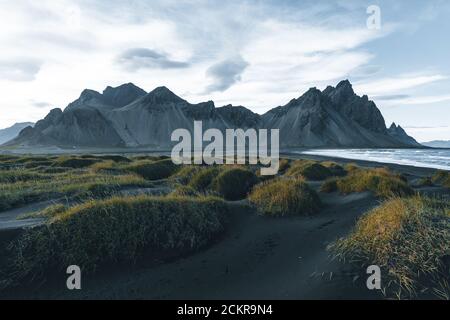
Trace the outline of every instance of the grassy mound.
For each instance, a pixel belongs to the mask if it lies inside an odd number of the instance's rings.
[[[333,177],[328,179],[323,183],[322,184],[320,188],[320,192],[329,193],[335,192],[339,190],[338,187],[338,178]]]
[[[188,184],[196,174],[200,172],[204,167],[196,165],[187,165],[182,167],[181,168],[176,174],[175,174],[170,178],[184,185]]]
[[[211,166],[209,167],[203,167],[200,171],[193,175],[189,183],[189,186],[196,190],[200,192],[205,192],[211,185],[214,179],[218,176],[222,169],[218,166]]]
[[[309,180],[323,180],[329,177],[333,176],[332,171],[328,168],[316,162],[307,160],[296,160],[287,171],[286,175],[292,177],[303,177]]]
[[[85,168],[90,166],[95,163],[102,161],[98,159],[90,159],[71,157],[61,157],[54,161],[54,166],[58,167],[79,168]]]
[[[430,177],[424,177],[418,180],[417,185],[419,187],[430,187],[435,185]]]
[[[196,190],[191,187],[183,185],[179,185],[181,186],[176,187],[174,191],[173,192],[169,194],[169,196],[186,197],[197,197],[201,195],[196,191]]]
[[[321,165],[329,169],[331,172],[333,176],[340,177],[345,176],[347,173],[345,169],[340,165],[334,162],[330,161],[325,161],[321,163]]]
[[[109,263],[117,263],[132,264],[137,260],[142,258],[161,259],[178,256],[199,249],[214,240],[224,230],[227,219],[227,205],[217,198],[197,198],[193,199],[173,197],[161,198],[146,196],[130,198],[113,198],[102,201],[91,201],[58,214],[45,226],[28,230],[10,245],[2,261],[7,261],[6,266],[2,266],[2,285],[7,286],[33,279],[45,278],[50,270],[62,271],[70,265],[76,263],[86,273],[91,273]]]
[[[150,187],[151,183],[136,175],[128,174],[115,176],[106,174],[92,173],[78,169],[59,174],[55,174],[47,179],[38,179],[4,183],[0,183],[0,211],[16,207],[33,202],[57,198],[63,196],[85,198],[110,196],[116,191],[125,187]]]
[[[231,200],[231,201],[244,199],[248,194],[252,188],[258,181],[257,177],[252,171],[242,168],[237,167],[224,170],[215,178],[212,184],[215,191],[217,192],[227,200]]]
[[[450,172],[448,171],[447,171],[440,170],[436,172],[431,179],[434,183],[442,185],[447,188],[450,188]]]
[[[291,162],[289,159],[280,159],[279,166],[279,173],[284,173],[290,168]]]
[[[85,159],[91,159],[105,161],[111,161],[121,163],[121,162],[128,163],[132,161],[126,157],[117,155],[99,155],[95,156],[91,155],[83,155],[79,157]]]
[[[145,160],[134,162],[128,165],[123,167],[123,169],[133,172],[139,175],[148,180],[158,180],[167,178],[173,175],[180,167],[174,164],[171,159],[165,159],[167,160],[151,161]]]
[[[450,207],[448,202],[433,200],[416,196],[411,198],[398,198],[389,200],[368,213],[359,220],[354,230],[348,237],[341,239],[329,247],[338,258],[354,262],[364,267],[371,265],[381,266],[383,278],[382,283],[389,295],[396,294],[397,298],[414,297],[418,292],[425,291],[445,299],[450,299],[449,273],[450,269]]]
[[[396,196],[409,196],[414,194],[413,189],[399,176],[390,172],[389,170],[382,168],[375,169],[352,169],[346,177],[335,179],[330,179],[324,182],[321,188],[321,191],[326,192],[330,192],[339,191],[344,194],[367,191],[373,191],[378,196],[386,198]]]
[[[283,179],[277,178],[256,186],[251,193],[249,197],[250,202],[257,206],[259,212],[265,215],[275,216],[296,215],[308,215],[317,212],[321,206],[321,202],[315,191],[309,188],[303,179]]]
[[[51,177],[52,176],[42,174],[22,169],[15,169],[13,170],[0,170],[0,183],[13,183],[26,181],[43,180],[50,179]]]

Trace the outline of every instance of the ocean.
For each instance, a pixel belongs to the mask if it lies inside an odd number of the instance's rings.
[[[419,167],[433,168],[445,170],[450,170],[450,149],[311,149],[309,150],[299,151],[295,153],[303,154],[325,156],[350,159],[371,161],[383,163],[389,163],[414,166]]]

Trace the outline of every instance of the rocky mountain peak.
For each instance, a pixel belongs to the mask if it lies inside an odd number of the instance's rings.
[[[170,103],[183,103],[186,101],[181,98],[175,94],[165,86],[160,86],[162,87],[158,87],[149,93],[143,98],[143,102],[147,104],[156,104],[158,105]]]
[[[144,146],[166,147],[171,145],[170,132],[178,128],[192,129],[193,120],[202,120],[205,128],[218,128],[222,130],[229,128],[275,128],[280,130],[281,146],[288,147],[390,147],[420,146],[413,138],[409,137],[401,127],[394,124],[387,130],[383,117],[373,101],[366,96],[361,97],[354,93],[352,86],[348,80],[343,80],[335,87],[329,86],[323,92],[313,87],[298,98],[291,100],[288,104],[273,109],[263,115],[259,115],[244,107],[228,105],[217,109],[212,101],[195,104],[191,104],[175,94],[166,87],[159,87],[148,93],[131,83],[125,84],[115,88],[107,87],[101,94],[93,90],[84,90],[80,97],[64,110],[54,109],[45,118],[10,142],[12,144],[74,146],[97,146],[104,147],[127,146],[131,147]]]
[[[336,87],[337,90],[346,91],[353,93],[354,93],[352,85],[348,79],[340,81]]]
[[[141,97],[146,95],[148,93],[132,83],[128,83],[114,88],[109,85],[103,92],[103,97],[106,101],[108,103],[112,105],[117,108],[125,106],[131,103]]]
[[[337,111],[344,114],[348,117],[356,122],[363,127],[373,132],[384,133],[386,132],[386,125],[383,116],[373,101],[369,100],[368,96],[359,96],[355,93],[349,80],[342,80],[335,88],[330,86],[326,88],[323,93],[330,98],[334,106]]]
[[[91,99],[96,98],[101,99],[102,97],[102,95],[98,92],[94,90],[88,89],[84,89],[81,94],[79,98],[79,100],[83,101],[87,101]]]
[[[387,131],[389,135],[402,142],[411,145],[416,146],[420,146],[420,145],[414,138],[410,137],[402,127],[394,122],[393,122]]]
[[[230,104],[222,107],[217,108],[217,112],[226,120],[230,123],[233,123],[235,126],[243,128],[255,128],[259,126],[259,121],[261,120],[261,116],[242,106],[234,106]]]

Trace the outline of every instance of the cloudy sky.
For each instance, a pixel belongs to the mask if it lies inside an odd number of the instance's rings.
[[[450,40],[450,1],[443,0],[363,1],[342,0],[264,1],[204,1],[164,0],[158,1],[72,0],[0,0],[0,129],[21,121],[37,121],[55,107],[64,108],[86,88],[102,91],[106,86],[132,82],[148,91],[163,84],[190,102],[213,100],[217,106],[228,104],[243,105],[260,114],[299,96],[310,87],[324,88],[349,78],[358,94],[366,94],[378,104],[389,126],[394,120],[420,141],[450,138]],[[367,28],[367,7],[377,4],[381,11],[381,29]]]

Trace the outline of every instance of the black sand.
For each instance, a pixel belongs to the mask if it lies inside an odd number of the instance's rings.
[[[365,284],[367,277],[364,270],[355,269],[341,263],[331,260],[326,248],[329,243],[349,233],[359,217],[366,212],[379,204],[380,200],[367,192],[343,196],[337,194],[321,195],[322,199],[326,205],[320,213],[311,217],[281,218],[270,218],[258,216],[253,210],[236,202],[229,230],[217,243],[198,253],[172,262],[155,265],[141,265],[131,269],[118,270],[99,273],[95,278],[83,279],[82,290],[72,292],[65,289],[65,280],[49,283],[37,289],[31,290],[20,289],[4,294],[3,298],[100,299],[311,299],[378,299],[383,297],[379,292],[369,291]],[[407,174],[409,179],[432,175],[436,171],[432,169],[386,164],[384,165],[398,172]],[[419,189],[423,193],[449,196],[449,190],[437,187]],[[383,164],[353,160],[333,159],[338,163],[353,162],[363,166],[378,167]],[[309,156],[301,158],[326,159],[330,158]],[[318,187],[319,183],[312,183],[312,187]],[[288,155],[293,158],[300,158],[295,155]]]

